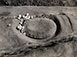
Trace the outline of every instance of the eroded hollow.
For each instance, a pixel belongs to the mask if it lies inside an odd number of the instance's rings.
[[[57,36],[61,31],[61,25],[58,19],[55,15],[50,14],[49,19],[53,20],[55,23],[57,28],[56,31],[55,36]]]
[[[37,18],[35,19],[29,20],[26,25],[24,31],[26,32],[26,36],[31,37],[29,38],[40,39],[44,39],[48,37],[52,37],[55,33],[56,29],[56,25],[53,21],[46,18]]]
[[[54,18],[54,20],[53,20],[57,26],[57,29],[55,35],[56,37],[61,31],[61,25],[59,21],[56,17],[57,16],[53,16]]]

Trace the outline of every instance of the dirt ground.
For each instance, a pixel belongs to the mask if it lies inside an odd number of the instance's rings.
[[[49,15],[50,14],[59,14],[59,12],[62,12],[73,15],[73,17],[74,15],[76,19],[77,18],[77,14],[76,11],[77,13],[77,8],[75,7],[41,7],[43,6],[39,7],[35,6],[36,7],[30,6],[26,6],[18,7],[20,6],[14,7],[9,7],[11,6],[7,7],[3,6],[5,7],[0,7],[0,52],[1,56],[6,57],[77,57],[77,48],[76,50],[77,46],[77,42],[72,40],[72,41],[67,42],[58,44],[55,44],[51,46],[44,47],[40,47],[36,49],[30,50],[32,51],[25,52],[23,51],[27,49],[24,48],[25,46],[22,47],[21,51],[22,49],[21,53],[24,53],[22,55],[18,54],[20,55],[13,54],[15,55],[8,55],[7,56],[8,52],[13,53],[10,51],[14,51],[19,48],[21,47],[19,46],[21,46],[25,43],[27,42],[25,40],[23,36],[23,39],[20,38],[16,35],[20,32],[17,32],[17,34],[13,31],[12,26],[10,27],[8,27],[9,22],[11,24],[14,22],[12,21],[14,18],[14,16],[16,16],[20,14],[24,15],[25,14],[28,12],[31,14],[29,15],[40,15],[44,13]],[[1,55],[3,54],[1,53],[7,53],[5,54]],[[22,35],[21,36],[22,38]]]

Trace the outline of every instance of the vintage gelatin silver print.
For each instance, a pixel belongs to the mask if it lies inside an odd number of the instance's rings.
[[[0,0],[0,57],[77,57],[77,0]]]

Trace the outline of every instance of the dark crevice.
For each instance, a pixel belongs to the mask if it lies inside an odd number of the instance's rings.
[[[50,17],[49,18],[53,20],[56,24],[57,28],[55,35],[56,37],[61,31],[61,26],[59,21],[56,17],[55,15],[50,15]]]
[[[72,32],[73,30],[73,26],[71,21],[69,17],[65,14],[65,15],[68,19],[71,26]]]

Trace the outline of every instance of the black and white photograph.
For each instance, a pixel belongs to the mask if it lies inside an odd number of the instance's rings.
[[[77,0],[0,0],[0,57],[77,57]]]

